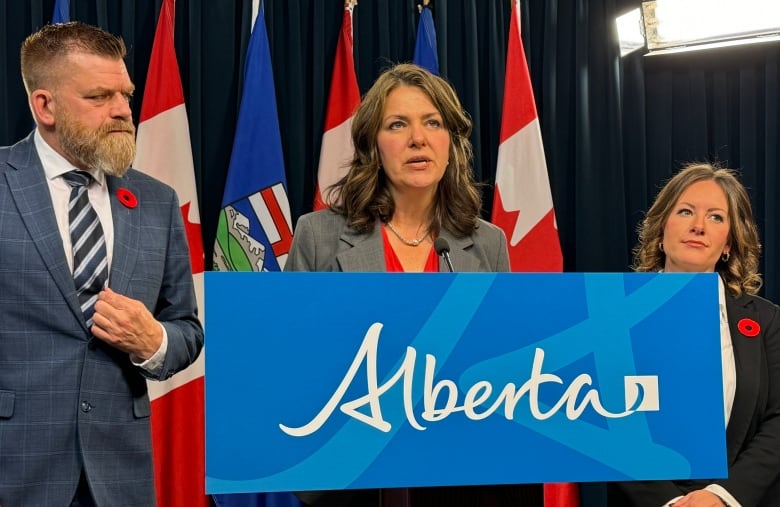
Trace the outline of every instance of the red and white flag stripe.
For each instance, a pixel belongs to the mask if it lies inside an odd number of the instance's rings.
[[[273,249],[275,255],[283,266],[291,246],[293,237],[290,226],[291,220],[289,213],[290,208],[286,191],[282,183],[277,183],[271,187],[265,188],[259,193],[249,197],[250,203]]]
[[[170,185],[176,190],[180,203],[187,235],[200,317],[203,322],[203,286],[204,256],[189,129],[180,75],[174,47],[174,0],[163,0],[152,51],[137,135],[137,151],[134,167]],[[188,368],[164,382],[148,382],[152,407],[152,432],[158,507],[209,506],[209,498],[205,493],[204,372],[204,352],[197,361]]]
[[[317,184],[315,189],[314,210],[326,208],[324,200],[328,188],[345,176],[354,151],[350,132],[354,113],[360,102],[360,93],[355,71],[353,48],[352,17],[355,1],[347,0],[345,4],[342,24],[335,57],[318,169]]]
[[[548,272],[562,272],[563,263],[540,129],[531,82],[519,29],[519,1],[515,0],[513,6],[508,45],[503,109],[497,165],[492,221],[503,229],[509,242],[510,263],[512,271]]]

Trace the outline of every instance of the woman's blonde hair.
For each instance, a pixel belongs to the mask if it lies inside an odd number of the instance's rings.
[[[706,163],[692,163],[685,166],[663,186],[638,228],[639,242],[633,251],[634,257],[633,269],[637,271],[657,271],[664,268],[666,257],[661,248],[664,229],[668,219],[683,192],[692,184],[702,181],[713,181],[719,185],[725,194],[728,205],[729,233],[727,243],[730,249],[727,259],[722,258],[717,261],[715,269],[721,276],[728,291],[733,295],[737,296],[743,293],[756,294],[762,285],[762,280],[758,270],[759,258],[761,247],[749,197],[745,188],[739,181],[733,170]]]

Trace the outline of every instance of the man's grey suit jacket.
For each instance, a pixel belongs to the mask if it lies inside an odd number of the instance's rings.
[[[127,354],[92,338],[79,307],[72,276],[66,260],[44,172],[31,135],[13,146],[0,149],[0,504],[4,507],[31,506],[69,506],[83,466],[98,506],[151,506],[155,504],[150,429],[150,406],[144,372],[132,364]],[[203,333],[198,318],[187,244],[175,191],[155,179],[131,169],[123,178],[107,177],[114,228],[114,244],[109,286],[116,292],[141,301],[165,327],[168,337],[168,349],[159,379],[165,379],[194,362],[203,345]],[[137,197],[137,207],[124,206],[116,196],[121,187]]]

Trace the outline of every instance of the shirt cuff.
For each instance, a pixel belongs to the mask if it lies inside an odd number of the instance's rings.
[[[728,507],[742,507],[740,503],[724,488],[717,484],[710,484],[704,488],[704,489],[713,493],[719,497],[724,503]]]
[[[131,355],[130,359],[134,365],[143,369],[151,375],[154,376],[161,371],[167,351],[168,340],[166,328],[161,323],[157,323],[160,325],[163,334],[161,343],[157,351],[147,360],[139,362],[137,357]]]

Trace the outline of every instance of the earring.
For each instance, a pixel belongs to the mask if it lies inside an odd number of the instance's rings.
[[[729,263],[728,262],[730,258],[730,253],[728,252],[726,252],[722,254],[720,258],[722,262],[727,263]]]
[[[659,242],[659,248],[660,252],[664,253],[664,247],[663,242]]]

